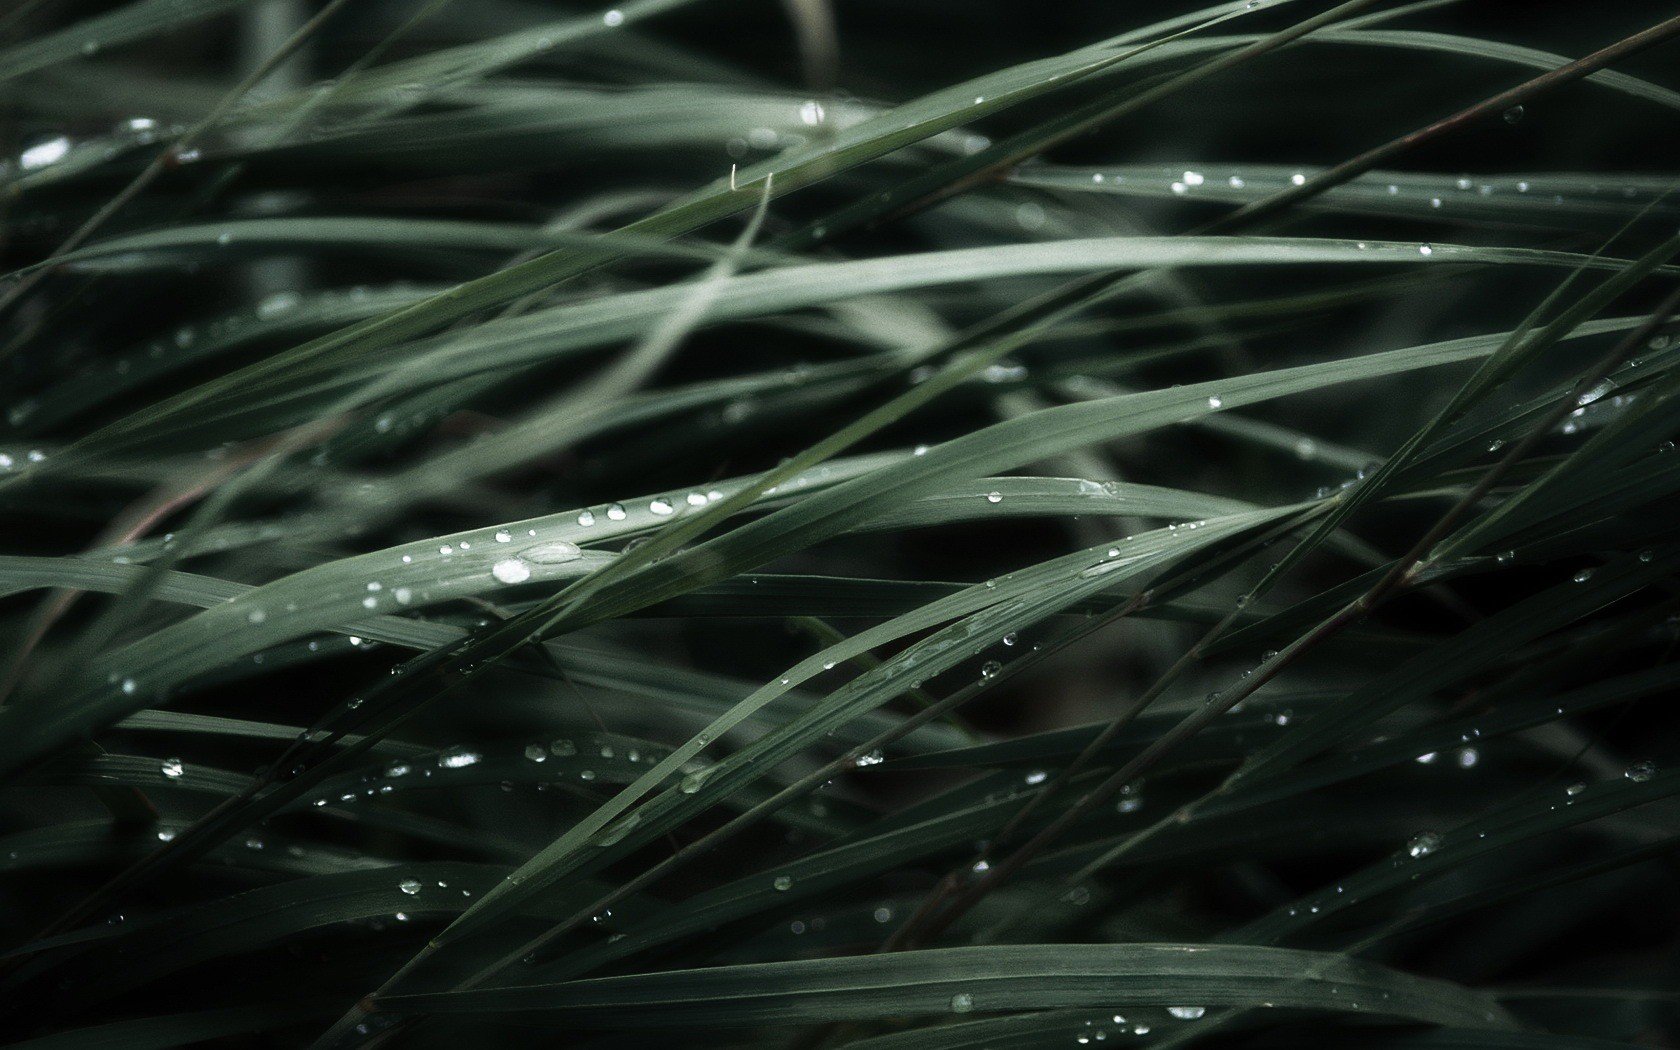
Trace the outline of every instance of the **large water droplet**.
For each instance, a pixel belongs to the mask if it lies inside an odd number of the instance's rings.
[[[1655,762],[1650,760],[1645,760],[1636,763],[1625,770],[1624,775],[1628,780],[1641,783],[1651,780],[1658,773],[1658,768]]]
[[[582,552],[578,545],[562,540],[540,544],[520,551],[519,558],[540,564],[558,564],[572,561],[582,557]]]
[[[492,575],[500,582],[507,584],[516,584],[524,582],[530,579],[531,573],[530,567],[523,561],[517,558],[500,560],[492,566]]]
[[[1407,853],[1414,858],[1423,857],[1438,848],[1441,842],[1440,836],[1433,832],[1424,832],[1412,838],[1407,845]]]

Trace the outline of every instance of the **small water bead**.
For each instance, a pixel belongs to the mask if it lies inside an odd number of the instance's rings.
[[[992,504],[997,504],[1002,502],[1003,498],[1002,494],[996,491],[992,491],[986,495],[987,501]]]
[[[987,661],[981,668],[980,672],[982,679],[988,680],[994,678],[1002,672],[1002,665],[997,661]]]
[[[662,498],[657,498],[650,501],[649,510],[654,514],[663,516],[672,514],[674,510],[673,504],[667,500]]]
[[[1224,403],[1219,396],[1215,395],[1207,397],[1207,406],[1211,409],[1220,409]]]
[[[572,740],[565,738],[557,738],[549,744],[549,752],[556,757],[565,757],[574,756],[579,752]]]
[[[1421,754],[1416,757],[1415,761],[1421,764],[1432,764],[1438,759],[1438,752],[1431,751]]]
[[[799,116],[802,123],[808,126],[817,126],[823,123],[826,117],[826,113],[822,104],[815,100],[805,100],[799,108]]]
[[[1425,256],[1430,256],[1434,253],[1431,245],[1425,244],[1419,246],[1418,250],[1420,255]]]
[[[609,520],[618,521],[626,520],[627,512],[624,506],[619,503],[613,503],[607,507],[606,513]]]
[[[1525,108],[1521,105],[1517,105],[1509,108],[1504,112],[1503,117],[1504,121],[1508,124],[1514,125],[1522,121],[1526,113]]]
[[[1637,783],[1647,782],[1657,775],[1658,768],[1655,762],[1650,760],[1643,760],[1627,768],[1624,773],[1624,778]]]
[[[24,149],[20,155],[18,163],[21,170],[34,170],[48,166],[61,160],[69,151],[72,142],[65,136],[57,136]]]
[[[1040,770],[1035,770],[1027,774],[1024,779],[1025,783],[1030,786],[1034,786],[1044,783],[1048,776],[1047,772]]]
[[[500,582],[507,584],[517,584],[529,580],[531,576],[531,569],[525,562],[517,558],[500,560],[492,566],[492,575]]]
[[[964,1013],[972,1011],[974,1007],[974,999],[970,993],[957,993],[950,999],[950,1010],[955,1013]]]
[[[1192,1020],[1202,1018],[1207,1010],[1201,1006],[1170,1006],[1167,1011],[1174,1017],[1183,1020]]]
[[[1414,858],[1420,858],[1433,852],[1441,845],[1441,839],[1439,835],[1433,832],[1424,832],[1412,838],[1407,844],[1407,853]]]
[[[185,771],[183,761],[179,758],[171,757],[163,760],[160,766],[160,771],[165,778],[177,779],[183,776]]]
[[[463,768],[477,764],[481,760],[481,756],[475,752],[464,750],[455,750],[442,755],[437,763],[444,768]]]
[[[1566,794],[1571,797],[1578,796],[1586,790],[1586,785],[1580,782],[1576,782],[1566,787]]]
[[[1013,646],[1017,643],[1018,637],[1016,633],[1010,633],[1003,636],[1001,640],[1002,644],[1006,646]]]
[[[519,552],[519,558],[539,564],[562,564],[582,558],[582,550],[574,543],[562,540],[539,544]]]
[[[418,879],[408,878],[399,883],[399,889],[405,894],[411,896],[417,896],[423,887],[421,883]]]
[[[1182,176],[1182,182],[1188,186],[1199,186],[1203,184],[1205,180],[1201,173],[1194,171],[1185,171]]]
[[[873,915],[874,920],[878,923],[883,924],[890,922],[893,916],[892,908],[885,906],[874,908]]]
[[[255,624],[261,624],[266,620],[267,616],[266,611],[259,609],[253,609],[247,615],[248,622]]]
[[[132,678],[124,678],[120,685],[121,692],[126,695],[133,695],[137,690],[138,686],[136,680]]]
[[[774,878],[772,884],[773,888],[777,891],[786,891],[792,888],[793,880],[790,876],[784,875],[779,875]]]
[[[874,749],[856,758],[855,765],[859,767],[867,767],[879,764],[884,761],[884,755],[880,749]]]
[[[603,14],[602,19],[603,23],[609,27],[617,27],[623,24],[624,19],[624,15],[622,11],[618,9],[610,9]]]
[[[1594,569],[1588,568],[1578,571],[1572,578],[1574,583],[1586,583],[1591,579],[1594,573]]]
[[[1230,187],[1236,189],[1241,189],[1245,187],[1246,183],[1241,177],[1234,175],[1227,180]]]
[[[1459,750],[1457,758],[1459,766],[1466,769],[1474,767],[1479,761],[1479,751],[1473,748],[1463,748]]]
[[[1298,186],[1304,185],[1306,180],[1304,173],[1297,172],[1292,175],[1290,180],[1293,185]]]
[[[538,744],[532,744],[524,747],[524,755],[527,760],[537,763],[545,762],[548,756],[546,751],[542,745]]]

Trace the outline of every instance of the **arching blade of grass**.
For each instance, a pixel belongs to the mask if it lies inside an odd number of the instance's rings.
[[[556,985],[401,996],[382,1001],[385,1008],[437,1012],[494,1010],[546,1014],[572,1025],[625,1024],[654,1027],[700,1023],[727,1026],[977,1011],[1190,1002],[1220,1005],[1265,1001],[1308,1009],[1353,1010],[1352,1002],[1376,1003],[1391,1016],[1430,1023],[1499,1028],[1510,1025],[1502,1010],[1485,996],[1351,960],[1302,952],[1242,946],[1146,945],[1026,945],[952,949],[607,978]]]
[[[48,34],[0,50],[0,83],[35,72],[53,64],[88,57],[110,48],[158,36],[231,11],[245,4],[248,0],[141,0]]]

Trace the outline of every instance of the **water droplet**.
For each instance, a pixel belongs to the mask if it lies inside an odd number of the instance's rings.
[[[1431,256],[1433,253],[1433,249],[1431,245],[1427,244],[1421,244],[1418,249],[1420,255],[1425,256]]]
[[[524,747],[524,754],[527,759],[533,762],[540,763],[546,761],[547,753],[543,746],[539,744],[532,744]]]
[[[778,875],[773,880],[772,884],[774,889],[778,891],[786,891],[792,888],[793,880],[790,876],[784,875]]]
[[[412,896],[417,896],[420,892],[422,888],[421,882],[415,878],[406,879],[399,883],[399,888],[404,894]]]
[[[1573,797],[1583,793],[1586,789],[1586,784],[1579,782],[1570,785],[1565,789],[1568,796]]]
[[[1422,857],[1436,850],[1441,842],[1440,836],[1432,832],[1424,832],[1412,838],[1407,844],[1407,852],[1411,857],[1416,858]]]
[[[881,764],[884,760],[884,755],[880,749],[874,749],[862,755],[858,756],[855,762],[856,766],[861,767],[866,767]]]
[[[1003,645],[1008,646],[1013,646],[1017,644],[1018,638],[1017,634],[1013,633],[1005,634],[1001,640]]]
[[[1027,785],[1032,786],[1045,782],[1048,776],[1047,772],[1039,770],[1035,770],[1027,774],[1024,779]]]
[[[1658,773],[1658,768],[1655,762],[1650,760],[1643,760],[1627,768],[1624,773],[1625,778],[1634,782],[1641,783],[1651,780]]]
[[[982,666],[980,671],[982,679],[992,679],[1002,672],[1002,665],[997,661],[988,661]]]
[[[526,549],[519,552],[519,558],[539,564],[561,564],[581,558],[582,552],[578,545],[564,540],[540,544]]]
[[[1192,1020],[1202,1018],[1205,1014],[1205,1007],[1199,1006],[1170,1006],[1167,1010],[1173,1017],[1184,1020]]]
[[[516,584],[524,582],[530,579],[531,573],[530,567],[523,561],[517,558],[500,560],[492,566],[492,575],[500,582],[507,584]]]
[[[1220,409],[1224,403],[1221,398],[1216,395],[1207,397],[1207,406],[1211,409]]]
[[[56,163],[68,153],[71,145],[70,140],[64,136],[57,136],[34,145],[22,151],[19,157],[19,166],[21,170],[34,170]]]
[[[609,27],[616,27],[622,25],[624,19],[624,15],[622,11],[617,9],[610,9],[603,14],[602,19],[604,24]]]
[[[649,510],[654,514],[663,516],[672,514],[674,510],[673,506],[668,500],[661,498],[657,498],[650,501]]]
[[[1003,498],[1002,494],[996,491],[992,491],[986,495],[987,501],[992,504],[997,504],[1002,502]]]
[[[160,767],[162,775],[171,779],[178,779],[184,775],[184,765],[180,758],[171,757],[163,760]]]
[[[957,993],[950,999],[950,1008],[953,1013],[964,1013],[972,1011],[974,1007],[974,998],[968,993]]]
[[[808,126],[816,126],[822,124],[826,116],[825,110],[822,104],[815,100],[807,100],[799,107],[799,116],[802,123]]]
[[[620,521],[624,520],[627,516],[627,512],[624,506],[618,503],[615,503],[608,506],[606,513],[609,520]]]
[[[589,527],[595,525],[595,516],[592,511],[585,509],[578,514],[577,519],[578,526]]]
[[[1592,577],[1594,573],[1594,569],[1589,568],[1578,571],[1572,578],[1574,583],[1584,583],[1589,581]]]
[[[1511,107],[1504,112],[1503,118],[1507,124],[1517,124],[1525,117],[1525,108],[1521,105],[1516,105]]]

